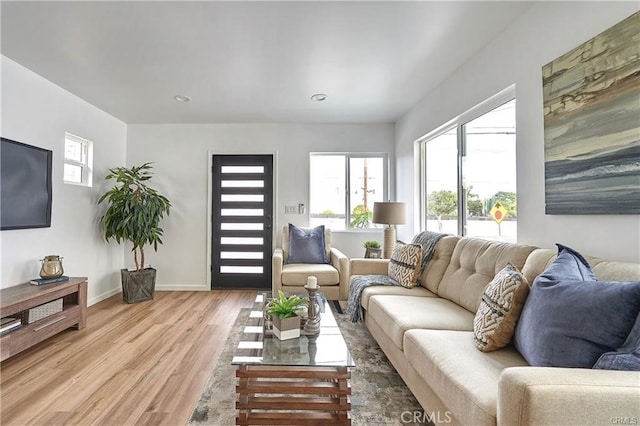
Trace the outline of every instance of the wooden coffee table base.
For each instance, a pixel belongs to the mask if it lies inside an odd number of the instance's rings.
[[[347,367],[304,367],[240,365],[236,371],[237,384],[236,391],[238,395],[236,405],[237,412],[236,425],[265,425],[269,424],[296,425],[351,425],[350,415],[351,403],[350,372]]]

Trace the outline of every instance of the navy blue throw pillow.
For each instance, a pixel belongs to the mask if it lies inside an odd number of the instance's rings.
[[[538,279],[548,281],[565,280],[596,281],[595,275],[587,261],[581,254],[570,248],[561,244],[555,244],[558,248],[558,254],[555,260],[543,273],[539,275]]]
[[[640,282],[605,282],[597,281],[589,265],[581,255],[567,247],[558,245],[559,253],[556,261],[535,279],[517,324],[514,339],[514,345],[531,366],[592,368],[604,353],[615,352],[625,344],[640,312]]]
[[[289,253],[285,263],[288,264],[302,263],[321,264],[326,264],[330,263],[327,257],[325,246],[325,226],[321,225],[312,229],[307,233],[302,229],[290,223],[289,224]]]
[[[595,369],[619,370],[634,371],[640,371],[640,316],[639,314],[632,330],[621,348],[616,351],[608,352],[602,355],[593,367]]]

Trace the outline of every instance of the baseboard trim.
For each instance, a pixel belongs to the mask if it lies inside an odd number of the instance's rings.
[[[156,284],[155,290],[158,291],[210,291],[211,289],[206,285],[193,284],[191,285],[166,284],[161,284],[163,285]]]
[[[91,298],[87,300],[87,306],[91,306],[114,295],[119,293],[122,291],[120,287],[113,289],[106,292],[100,295]]]

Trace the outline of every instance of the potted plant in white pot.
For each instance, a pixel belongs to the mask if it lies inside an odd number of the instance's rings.
[[[271,317],[274,333],[277,338],[281,340],[285,340],[300,337],[301,320],[298,312],[304,309],[306,303],[305,299],[295,295],[287,296],[279,289],[278,295],[267,304],[266,308],[267,312]]]
[[[151,163],[145,163],[140,166],[135,166],[130,168],[120,167],[110,169],[105,179],[109,180],[114,179],[116,184],[99,198],[98,205],[106,201],[107,208],[104,214],[100,219],[104,236],[107,241],[114,238],[117,243],[128,241],[134,245],[132,249],[135,265],[135,270],[121,269],[121,275],[124,300],[128,303],[133,303],[153,299],[155,289],[156,269],[144,267],[145,261],[144,246],[149,244],[157,251],[158,244],[162,244],[163,229],[158,225],[165,214],[169,214],[171,204],[168,199],[149,186],[149,182],[152,176]]]

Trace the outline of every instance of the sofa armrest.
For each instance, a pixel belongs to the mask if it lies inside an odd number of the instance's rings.
[[[553,424],[574,425],[583,425],[638,424],[640,420],[640,372],[598,370],[571,368],[533,367],[512,367],[504,370],[500,378],[498,386],[497,417],[498,425],[549,425]]]
[[[350,274],[349,271],[350,267],[349,262],[349,258],[339,250],[333,246],[330,251],[330,261],[333,266],[338,270],[339,274],[339,300],[347,300]]]
[[[277,294],[278,290],[282,290],[282,282],[283,256],[283,252],[282,248],[275,248],[272,258],[272,290],[273,294]]]
[[[388,267],[389,259],[380,259],[358,258],[352,258],[350,262],[350,275],[388,275]]]

